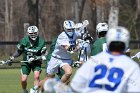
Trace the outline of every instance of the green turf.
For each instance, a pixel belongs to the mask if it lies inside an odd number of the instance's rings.
[[[22,93],[22,89],[20,83],[20,69],[0,69],[0,93]],[[33,73],[31,73],[28,78],[28,84],[27,89],[29,90],[33,85]],[[42,79],[44,77],[45,75],[44,69],[41,76]]]

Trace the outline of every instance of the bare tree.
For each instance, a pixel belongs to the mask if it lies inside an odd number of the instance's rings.
[[[8,2],[8,0],[5,0],[5,36],[6,34],[5,40],[8,41],[10,36],[10,32],[9,34],[10,31],[9,24],[10,26],[9,21],[9,10],[8,5],[9,7]]]
[[[114,27],[118,25],[118,21],[119,7],[119,0],[109,0],[110,5],[111,7],[110,8],[109,19],[108,24],[109,22],[109,28],[110,28]]]
[[[39,0],[27,0],[28,5],[29,9],[28,16],[29,14],[29,23],[30,25],[34,25],[38,26],[38,22],[39,24],[38,19],[38,6]]]
[[[90,1],[94,4],[92,4],[94,8],[95,6],[96,12],[96,24],[98,24],[100,22],[106,22],[107,20],[108,12],[107,14],[108,10],[108,7],[107,9],[108,4],[108,0],[92,0]]]
[[[13,0],[10,0],[10,13],[9,18],[10,16],[9,21],[10,19],[9,30],[10,36],[9,37],[10,39],[8,40],[13,40]]]

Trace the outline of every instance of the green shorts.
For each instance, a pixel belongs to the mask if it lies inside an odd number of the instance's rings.
[[[24,74],[29,75],[32,69],[33,73],[35,71],[39,71],[41,74],[42,68],[41,67],[41,63],[39,64],[33,64],[25,63],[21,65],[21,73]]]

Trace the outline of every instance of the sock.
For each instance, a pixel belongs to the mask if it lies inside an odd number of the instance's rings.
[[[29,92],[25,89],[23,89],[23,91],[24,93],[28,93]]]

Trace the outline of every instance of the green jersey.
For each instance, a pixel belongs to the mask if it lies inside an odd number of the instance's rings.
[[[46,64],[50,61],[52,54],[53,50],[54,51],[57,39],[57,38],[58,37],[54,38],[50,46],[50,49],[46,58]]]
[[[98,38],[93,44],[91,48],[91,56],[93,56],[103,51],[104,49],[105,51],[107,47],[106,44],[106,38],[104,37],[100,37],[102,38]]]
[[[31,40],[30,42],[29,38],[27,35],[23,38],[22,38],[17,46],[17,49],[22,52],[23,56],[23,61],[27,61],[29,58],[37,56],[35,57],[40,56],[44,53],[43,52],[47,51],[46,50],[46,46],[45,41],[43,38],[39,37],[37,39],[32,45]]]

